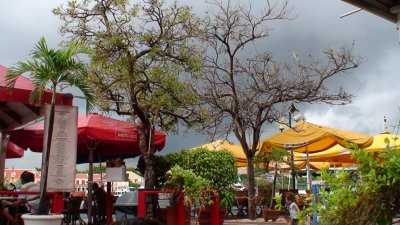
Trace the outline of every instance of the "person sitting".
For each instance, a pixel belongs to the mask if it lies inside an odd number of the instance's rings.
[[[37,211],[39,204],[39,195],[19,195],[17,200],[10,205],[5,207],[2,211],[3,216],[12,224],[17,224],[18,221],[17,214],[22,214],[30,212],[34,213]],[[25,170],[21,175],[20,179],[22,185],[20,191],[28,192],[31,191],[39,191],[40,187],[34,183],[34,174]]]
[[[106,214],[106,195],[107,195],[104,189],[100,187],[98,183],[93,183],[93,187],[92,185],[93,190],[93,194],[95,205],[96,210],[95,215],[95,217],[98,223],[101,224],[105,222]]]

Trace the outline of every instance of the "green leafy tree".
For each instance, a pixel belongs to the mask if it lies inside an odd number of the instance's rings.
[[[135,183],[129,180],[129,187],[135,188],[136,189],[140,187],[140,184]]]
[[[139,2],[106,0],[80,0],[68,2],[65,6],[56,8],[53,12],[65,22],[61,29],[62,34],[69,35],[72,39],[81,38],[87,40],[94,54],[90,67],[91,82],[99,101],[100,108],[105,111],[131,116],[131,121],[140,125],[140,149],[146,165],[144,177],[145,177],[145,188],[154,188],[155,178],[153,156],[156,151],[152,141],[155,126],[166,131],[176,131],[180,124],[190,125],[193,121],[192,117],[195,112],[191,106],[199,101],[197,96],[192,93],[182,81],[182,74],[187,72],[192,73],[198,71],[202,67],[201,50],[194,46],[194,38],[199,36],[198,28],[201,21],[192,14],[190,6],[182,6],[175,2],[168,4],[162,0],[144,0]]]
[[[74,41],[62,49],[57,50],[49,49],[44,38],[41,38],[31,55],[32,59],[25,62],[19,62],[10,70],[6,76],[7,87],[12,88],[20,74],[26,73],[30,73],[29,79],[33,82],[34,88],[30,97],[32,102],[38,102],[41,98],[47,86],[50,86],[52,92],[51,109],[50,107],[48,133],[45,148],[43,152],[46,156],[42,163],[40,194],[40,202],[37,214],[48,214],[49,205],[46,199],[47,181],[49,160],[54,120],[56,92],[58,86],[74,86],[81,90],[87,101],[87,111],[89,111],[93,105],[94,101],[94,96],[87,82],[87,72],[85,64],[76,58],[80,54],[86,54],[89,52],[84,43],[79,41]]]

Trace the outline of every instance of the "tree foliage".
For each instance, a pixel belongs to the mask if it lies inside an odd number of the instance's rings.
[[[182,73],[196,73],[202,66],[201,51],[193,45],[193,39],[199,35],[198,25],[201,21],[192,13],[190,7],[179,5],[176,1],[169,4],[162,0],[144,0],[139,2],[108,0],[82,0],[78,1],[70,1],[67,5],[56,8],[52,11],[60,17],[64,24],[61,29],[62,34],[69,35],[72,39],[79,38],[86,39],[94,53],[90,66],[91,82],[99,101],[100,108],[107,112],[114,112],[120,115],[130,115],[132,121],[143,126],[140,132],[140,149],[146,163],[145,184],[147,188],[154,188],[154,174],[152,158],[155,151],[154,147],[151,143],[155,126],[167,131],[176,131],[179,124],[191,125],[191,118],[194,113],[192,105],[197,103],[198,97],[189,91],[181,79]]]
[[[203,66],[199,57],[201,52],[193,44],[193,38],[198,36],[197,24],[201,22],[191,11],[190,7],[182,6],[175,2],[169,5],[163,1],[145,0],[141,2],[103,0],[88,0],[84,1],[70,1],[68,5],[54,9],[54,13],[60,17],[65,23],[60,32],[75,38],[85,38],[94,52],[90,69],[93,87],[104,111],[112,111],[124,115],[133,115],[133,119],[145,119],[167,131],[176,129],[177,122],[187,121],[192,112],[186,106],[196,103],[196,96],[191,93],[180,79],[181,73],[198,71]]]

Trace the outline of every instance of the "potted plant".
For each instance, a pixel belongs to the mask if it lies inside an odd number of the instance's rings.
[[[262,165],[267,172],[269,171],[269,165],[274,164],[274,172],[272,186],[272,190],[270,191],[271,195],[269,205],[268,207],[262,209],[262,213],[265,221],[271,220],[270,219],[275,221],[279,216],[282,212],[283,198],[282,194],[275,195],[276,186],[276,182],[278,171],[279,165],[282,163],[286,163],[285,159],[287,155],[287,152],[279,148],[273,147],[272,152],[261,153],[256,156],[255,161],[258,165]]]
[[[31,102],[39,102],[47,85],[51,85],[52,95],[51,106],[49,116],[49,125],[45,148],[43,151],[45,158],[42,164],[41,190],[39,207],[36,215],[30,215],[26,214],[22,217],[27,225],[31,224],[28,220],[37,221],[32,224],[45,224],[44,219],[50,220],[55,219],[55,224],[60,224],[63,217],[62,215],[49,215],[50,202],[46,194],[48,169],[54,120],[56,91],[58,87],[74,86],[81,90],[87,101],[87,111],[91,110],[94,100],[94,96],[85,79],[87,74],[85,64],[79,60],[77,60],[77,56],[82,53],[86,54],[88,51],[83,42],[77,41],[71,42],[66,48],[58,50],[49,49],[44,38],[41,38],[32,53],[32,60],[24,62],[18,62],[16,67],[11,69],[6,76],[7,87],[13,88],[17,79],[20,75],[27,72],[31,73],[30,78],[35,86],[31,94]]]
[[[215,151],[211,151],[202,148],[198,148],[187,152],[187,158],[185,167],[193,170],[194,173],[204,178],[210,182],[210,187],[220,197],[220,211],[219,216],[220,220],[219,224],[223,224],[225,214],[228,208],[233,204],[234,198],[234,192],[233,187],[237,180],[237,170],[235,166],[236,161],[232,153],[226,150]],[[210,207],[202,207],[198,209],[199,213],[198,219],[200,224],[208,224],[211,220],[211,211]]]
[[[193,208],[197,206],[206,207],[212,204],[212,194],[209,190],[209,182],[205,179],[193,173],[193,171],[184,169],[179,166],[180,165],[175,165],[166,173],[167,179],[162,188],[172,190],[182,190],[182,194],[174,195],[174,199],[183,197],[185,205]],[[190,219],[189,222],[190,225]]]
[[[188,204],[193,207],[197,207],[196,211],[199,212],[198,219],[200,224],[207,224],[211,219],[211,211],[209,206],[213,203],[213,197],[218,196],[220,200],[220,224],[223,224],[223,220],[227,209],[234,203],[234,192],[233,187],[237,179],[237,170],[235,166],[235,159],[232,153],[225,150],[217,151],[211,151],[204,149],[196,149],[194,150],[182,151],[179,153],[173,153],[177,155],[169,158],[175,158],[180,160],[172,160],[174,163],[179,165],[181,169],[192,171],[197,176],[207,181],[207,190],[205,195],[204,192],[197,192],[197,195],[193,195],[187,199],[187,192],[195,194],[195,192],[188,190],[188,186],[183,186],[183,191],[185,195],[185,202],[190,203],[186,200],[192,199],[196,199],[198,204]],[[178,172],[176,171],[171,169],[171,172]],[[166,180],[170,180],[173,177],[170,177]]]
[[[277,194],[277,195],[273,197],[273,199],[275,202],[274,209],[268,209],[270,208],[263,209],[263,217],[266,222],[271,221],[269,220],[275,221],[278,219],[282,212],[283,205],[282,204],[282,196],[281,194]]]

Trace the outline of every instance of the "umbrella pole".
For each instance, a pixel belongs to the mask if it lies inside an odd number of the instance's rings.
[[[6,130],[1,130],[1,135],[0,152],[0,184],[3,184],[4,180],[5,163],[7,148],[8,139],[8,135]]]
[[[307,186],[308,190],[311,190],[311,186],[312,186],[311,182],[310,171],[310,166],[309,155],[308,151],[306,152],[307,156],[307,164],[306,168],[307,182]]]
[[[88,185],[88,193],[87,197],[88,215],[88,224],[93,224],[92,221],[92,196],[93,178],[93,155],[94,147],[88,147],[89,153],[89,166]]]

